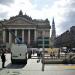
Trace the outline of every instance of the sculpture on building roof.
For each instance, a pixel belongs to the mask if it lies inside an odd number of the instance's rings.
[[[21,9],[19,13],[20,16],[24,14],[23,13]]]

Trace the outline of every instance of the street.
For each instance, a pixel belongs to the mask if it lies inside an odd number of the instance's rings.
[[[32,74],[37,75],[75,75],[75,65],[70,65],[72,64],[67,65],[61,64],[51,64],[45,65],[44,71],[42,71],[42,65],[41,60],[38,64],[37,61],[39,59],[28,59],[28,61],[27,65],[21,65],[13,64],[12,66],[11,62],[11,58],[10,60],[11,56],[10,54],[6,54],[6,60],[5,67],[7,67],[2,69],[1,66],[2,68],[1,63],[2,65],[1,61],[1,57],[0,60],[0,75],[34,75]]]

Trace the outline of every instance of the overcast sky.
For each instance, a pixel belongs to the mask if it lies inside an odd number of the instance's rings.
[[[25,13],[30,16],[34,19],[44,19],[48,18],[50,22],[51,25],[53,17],[55,18],[56,29],[57,35],[59,35],[70,28],[71,26],[75,25],[75,18],[74,20],[75,16],[75,0],[0,0],[0,19],[7,19],[11,17],[12,16],[14,16],[18,14],[21,9],[25,15]]]

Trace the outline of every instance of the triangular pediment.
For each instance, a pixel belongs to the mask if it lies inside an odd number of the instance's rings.
[[[9,19],[6,23],[6,25],[36,25],[31,21],[27,20],[26,18],[18,17],[17,18],[11,19]]]

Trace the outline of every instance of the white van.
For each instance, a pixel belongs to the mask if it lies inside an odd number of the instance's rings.
[[[12,44],[11,47],[11,60],[12,64],[15,63],[23,63],[27,64],[27,45],[25,44]]]

